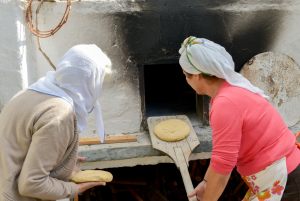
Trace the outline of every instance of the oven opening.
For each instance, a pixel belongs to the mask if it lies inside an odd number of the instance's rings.
[[[143,74],[144,72],[144,87],[145,113],[146,117],[153,116],[178,115],[183,114],[190,116],[196,115],[196,94],[194,90],[186,83],[185,77],[179,64],[157,64],[155,65],[144,65]]]

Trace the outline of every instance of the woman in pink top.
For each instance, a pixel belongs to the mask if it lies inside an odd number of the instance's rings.
[[[238,171],[250,189],[245,196],[244,201],[251,200],[251,201],[272,200],[300,201],[300,151],[296,145],[296,138],[286,125],[279,114],[268,101],[268,96],[266,96],[262,90],[254,86],[245,78],[240,74],[234,71],[234,63],[229,53],[222,46],[203,38],[189,37],[185,39],[179,52],[181,54],[179,62],[186,77],[187,82],[198,94],[211,96],[210,123],[212,130],[212,142],[213,146],[212,151],[211,161],[203,181],[197,186],[193,192],[188,192],[190,197],[196,196],[197,200],[206,201],[211,201],[218,200],[224,189],[229,179],[232,170],[236,166]]]

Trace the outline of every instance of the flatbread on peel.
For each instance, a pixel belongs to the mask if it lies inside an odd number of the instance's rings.
[[[170,142],[177,141],[184,139],[189,135],[190,131],[190,127],[185,121],[178,119],[169,119],[159,122],[154,128],[154,133],[159,139]]]

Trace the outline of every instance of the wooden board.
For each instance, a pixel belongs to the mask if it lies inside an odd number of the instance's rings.
[[[179,169],[183,180],[186,191],[188,193],[192,192],[194,189],[189,173],[188,169],[189,161],[189,157],[194,148],[200,144],[199,140],[194,130],[192,125],[187,116],[183,115],[178,115],[174,116],[167,116],[149,117],[147,120],[149,131],[150,136],[153,147],[165,153],[171,157]],[[182,120],[186,122],[190,127],[190,133],[188,137],[182,140],[175,142],[168,142],[161,140],[157,138],[153,131],[156,124],[164,120],[171,119],[175,119],[173,118]],[[194,198],[189,198],[189,201],[197,201],[196,197],[192,197]]]
[[[135,135],[130,134],[126,135],[112,135],[106,136],[104,144],[120,143],[131,142],[136,142],[137,140],[137,136]],[[98,137],[82,137],[80,138],[79,139],[79,145],[91,145],[100,144],[100,138]]]

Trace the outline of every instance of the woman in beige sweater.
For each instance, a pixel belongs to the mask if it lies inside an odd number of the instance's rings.
[[[103,138],[104,130],[100,106],[97,100],[100,94],[102,84],[106,70],[111,64],[107,56],[95,45],[78,45],[73,47],[66,53],[57,67],[57,71],[48,72],[46,76],[32,85],[26,90],[19,93],[8,102],[1,112],[0,121],[0,201],[23,201],[56,200],[71,197],[92,187],[106,184],[102,182],[93,182],[81,184],[76,184],[68,181],[75,167],[77,158],[78,138],[78,132],[82,131],[86,127],[88,113],[94,110],[96,115],[97,125],[97,131]]]

